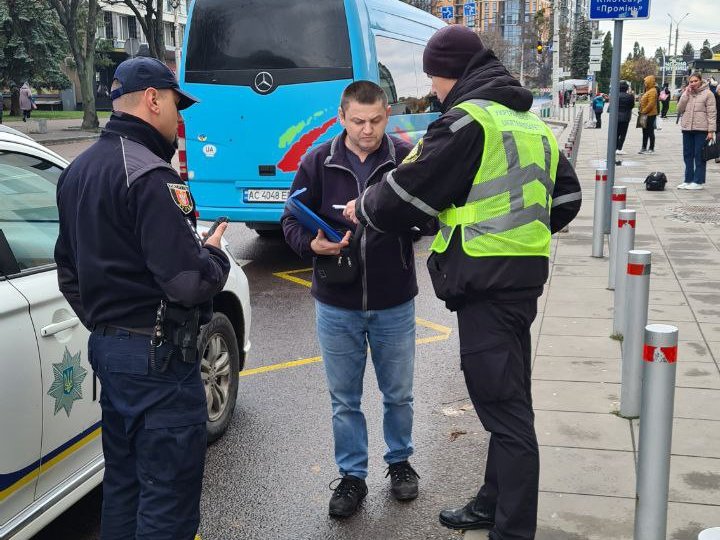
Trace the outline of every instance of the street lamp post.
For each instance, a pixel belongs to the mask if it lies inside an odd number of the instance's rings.
[[[180,61],[180,57],[181,53],[180,48],[180,40],[179,25],[178,14],[180,5],[182,0],[170,0],[170,3],[173,8],[174,14],[174,49],[175,67],[176,75],[179,79]]]
[[[670,88],[672,93],[675,88],[675,79],[676,65],[677,51],[679,36],[679,26],[682,21],[690,14],[686,13],[679,21],[675,21],[673,17],[668,12],[668,16],[675,22],[676,26],[676,33],[674,53],[672,64],[671,79]]]

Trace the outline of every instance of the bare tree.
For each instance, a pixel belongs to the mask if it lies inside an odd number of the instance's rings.
[[[68,43],[76,68],[80,83],[80,91],[83,103],[83,117],[81,129],[88,130],[96,129],[99,125],[95,103],[95,57],[98,5],[97,0],[48,0],[58,15],[60,23],[64,29],[68,39]]]
[[[149,51],[150,55],[165,62],[165,53],[163,11],[163,0],[105,0],[105,3],[112,5],[122,4],[128,6],[133,12],[141,27],[143,32],[147,38]]]

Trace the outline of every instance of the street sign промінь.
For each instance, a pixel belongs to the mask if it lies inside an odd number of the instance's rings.
[[[645,19],[649,18],[650,0],[590,0],[589,15],[590,20]]]

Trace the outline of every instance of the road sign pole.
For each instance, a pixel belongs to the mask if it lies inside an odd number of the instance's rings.
[[[623,20],[615,20],[614,27],[612,64],[611,71],[610,96],[607,152],[606,159],[607,163],[608,179],[606,187],[607,193],[606,192],[605,232],[609,234],[611,226],[610,220],[611,214],[611,196],[615,175],[615,154],[617,146],[617,136],[619,89],[619,82],[621,58],[623,24]]]

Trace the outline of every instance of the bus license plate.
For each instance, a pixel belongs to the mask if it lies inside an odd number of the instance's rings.
[[[284,203],[289,195],[289,190],[285,189],[249,189],[244,192],[245,202],[252,203]]]

